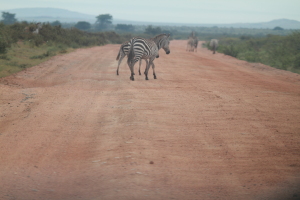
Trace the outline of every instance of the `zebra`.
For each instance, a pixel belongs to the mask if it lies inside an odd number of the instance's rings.
[[[119,74],[119,68],[120,64],[125,56],[129,54],[128,53],[130,48],[131,43],[130,45],[130,41],[128,41],[124,42],[121,46],[117,57],[116,60],[118,60],[118,65],[117,70],[116,72],[118,76]],[[141,75],[140,69],[141,65],[141,61],[143,60],[140,60],[139,63],[139,75]],[[147,63],[147,60],[146,61]]]
[[[130,80],[134,81],[134,66],[136,62],[142,59],[149,59],[149,61],[146,60],[147,65],[146,66],[145,75],[145,79],[148,80],[148,73],[150,65],[152,65],[154,79],[156,79],[155,67],[154,62],[153,64],[154,59],[159,57],[159,49],[163,48],[168,55],[170,52],[169,45],[170,41],[169,40],[170,34],[161,34],[156,36],[153,38],[149,39],[139,38],[141,37],[132,38],[130,41],[131,45],[129,50],[127,63],[131,71],[131,73]]]
[[[194,46],[195,48],[194,43],[194,39],[191,37],[190,36],[187,43],[187,47],[186,51],[194,51]]]
[[[130,41],[125,41],[127,42],[124,42],[121,46],[119,50],[119,52],[116,59],[116,60],[120,61],[118,63],[117,71],[116,72],[118,76],[119,74],[119,68],[120,64],[125,56],[129,54],[128,53],[130,48]],[[141,66],[142,60],[140,60],[139,63],[139,75],[141,75]],[[148,59],[145,59],[146,63],[146,67],[148,62],[147,60]],[[153,40],[154,40],[155,36],[154,38],[149,38]],[[154,66],[152,65],[153,70],[154,70]]]
[[[187,47],[186,51],[194,51],[192,52],[196,51],[197,53],[198,42],[198,38],[193,30],[189,37],[187,43]]]
[[[218,46],[218,40],[216,39],[211,39],[210,44],[209,44],[212,49],[213,53],[214,55],[215,53],[215,52]]]
[[[40,23],[36,23],[38,24],[29,24],[31,25],[27,26],[24,28],[24,32],[28,33],[31,32],[33,34],[39,34],[39,30],[42,29],[42,24]]]
[[[197,53],[198,40],[198,37],[195,37],[193,41],[194,43],[194,49]]]
[[[42,24],[40,23],[35,24],[37,25],[36,31],[35,29],[32,33],[35,34],[39,34],[39,30],[42,28]]]

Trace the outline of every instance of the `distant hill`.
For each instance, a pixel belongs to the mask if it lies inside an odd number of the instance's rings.
[[[227,24],[220,24],[219,26],[225,27],[224,26],[228,27],[239,28],[265,28],[272,29],[277,26],[278,26],[285,29],[300,29],[300,22],[295,20],[283,19],[276,19],[278,20],[273,20],[269,22],[253,23],[245,23]]]
[[[23,8],[19,9],[4,10],[8,12],[15,14],[18,21],[41,22],[52,22],[57,20],[61,22],[71,23],[71,22],[75,23],[79,21],[86,21],[92,23],[96,23],[96,16],[94,15],[85,14],[64,9],[52,8]],[[118,19],[113,19],[113,24],[122,24],[143,25],[166,26],[166,25],[173,26],[189,26],[196,27],[194,26],[209,27],[215,27],[213,26],[222,27],[245,28],[256,28],[258,29],[263,28],[272,29],[277,26],[286,29],[300,29],[300,22],[295,20],[283,19],[279,19],[268,22],[254,23],[245,23],[223,24],[205,24],[201,23],[197,24],[179,23],[170,23],[164,22],[166,23],[154,22],[145,22],[133,21]]]
[[[65,9],[51,8],[20,8],[22,9],[17,9],[5,10],[5,12],[16,14],[16,19],[19,21],[40,22],[52,22],[58,20],[61,22],[73,22],[75,23],[79,21],[86,21],[91,23],[95,23],[96,19],[94,15],[90,15],[77,12],[71,11]]]

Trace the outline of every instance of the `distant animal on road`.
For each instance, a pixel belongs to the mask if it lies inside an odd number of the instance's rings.
[[[210,46],[213,52],[214,55],[215,53],[215,52],[218,46],[218,40],[216,39],[211,39],[209,46]]]
[[[194,40],[194,51],[198,52],[197,51],[198,43],[199,41],[197,37],[195,37]]]
[[[194,31],[193,30],[189,37],[187,43],[187,47],[186,51],[194,51],[192,52],[196,51],[197,53],[198,41],[198,37],[196,37],[196,35]]]
[[[189,38],[187,42],[187,47],[186,51],[194,51],[195,46],[194,42],[194,38],[190,37]]]

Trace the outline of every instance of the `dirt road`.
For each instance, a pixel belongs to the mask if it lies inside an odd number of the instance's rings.
[[[67,55],[57,56],[46,62],[9,77],[0,79],[0,200],[74,200],[78,199],[91,200],[160,200],[173,199],[180,200],[199,199],[204,200],[217,199],[239,200],[266,199],[300,199],[300,75],[276,69],[260,64],[252,64],[221,54],[214,54],[205,48],[193,53],[185,51],[187,41],[171,41],[171,52],[168,56],[161,50],[160,58],[155,60],[158,79],[154,80],[152,74],[147,82],[143,76],[135,75],[135,81],[129,80],[130,73],[125,60],[120,67],[120,76],[116,75],[118,45],[110,45],[78,50]]]

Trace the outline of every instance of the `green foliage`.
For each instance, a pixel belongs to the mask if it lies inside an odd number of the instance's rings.
[[[5,54],[7,51],[7,44],[1,35],[0,36],[0,54]]]
[[[88,22],[82,21],[80,21],[75,24],[75,28],[77,28],[81,30],[87,30],[91,28],[91,24]]]
[[[3,18],[2,22],[5,24],[13,24],[17,21],[15,17],[15,14],[12,14],[8,12],[2,12],[2,18]]]
[[[46,60],[52,56],[56,55],[56,54],[69,52],[71,48],[89,47],[90,46],[103,45],[109,43],[121,43],[126,40],[115,32],[100,32],[94,33],[82,31],[76,28],[65,29],[60,26],[53,26],[48,23],[44,23],[38,34],[34,34],[32,31],[36,29],[36,24],[28,24],[26,21],[21,23],[17,23],[10,25],[6,25],[0,22],[0,77],[6,76],[37,64]],[[126,37],[129,37],[129,33]]]
[[[123,24],[116,24],[118,25],[114,28],[117,30],[123,31],[130,32],[134,31],[134,26],[130,24],[131,25]]]
[[[145,33],[151,35],[157,35],[162,33],[162,31],[160,27],[155,27],[157,28],[152,27],[152,25],[150,25],[145,29]]]
[[[218,52],[224,53],[224,54],[236,57],[239,59],[244,60],[251,62],[259,62],[279,69],[288,70],[293,72],[300,73],[300,31],[296,31],[291,34],[286,36],[274,35],[269,34],[267,37],[257,38],[248,37],[232,38],[220,38]]]
[[[284,30],[284,29],[278,26],[277,26],[272,30]]]
[[[223,47],[223,48],[220,47],[221,50],[222,48],[221,52],[222,52],[226,55],[232,56],[233,57],[237,57],[239,52],[237,48],[232,44],[224,46]]]
[[[61,26],[62,25],[60,21],[57,20],[53,22],[52,21],[51,26]]]
[[[99,30],[103,30],[107,28],[108,28],[108,26],[112,24],[112,19],[113,17],[109,14],[104,14],[96,16],[96,29]]]

